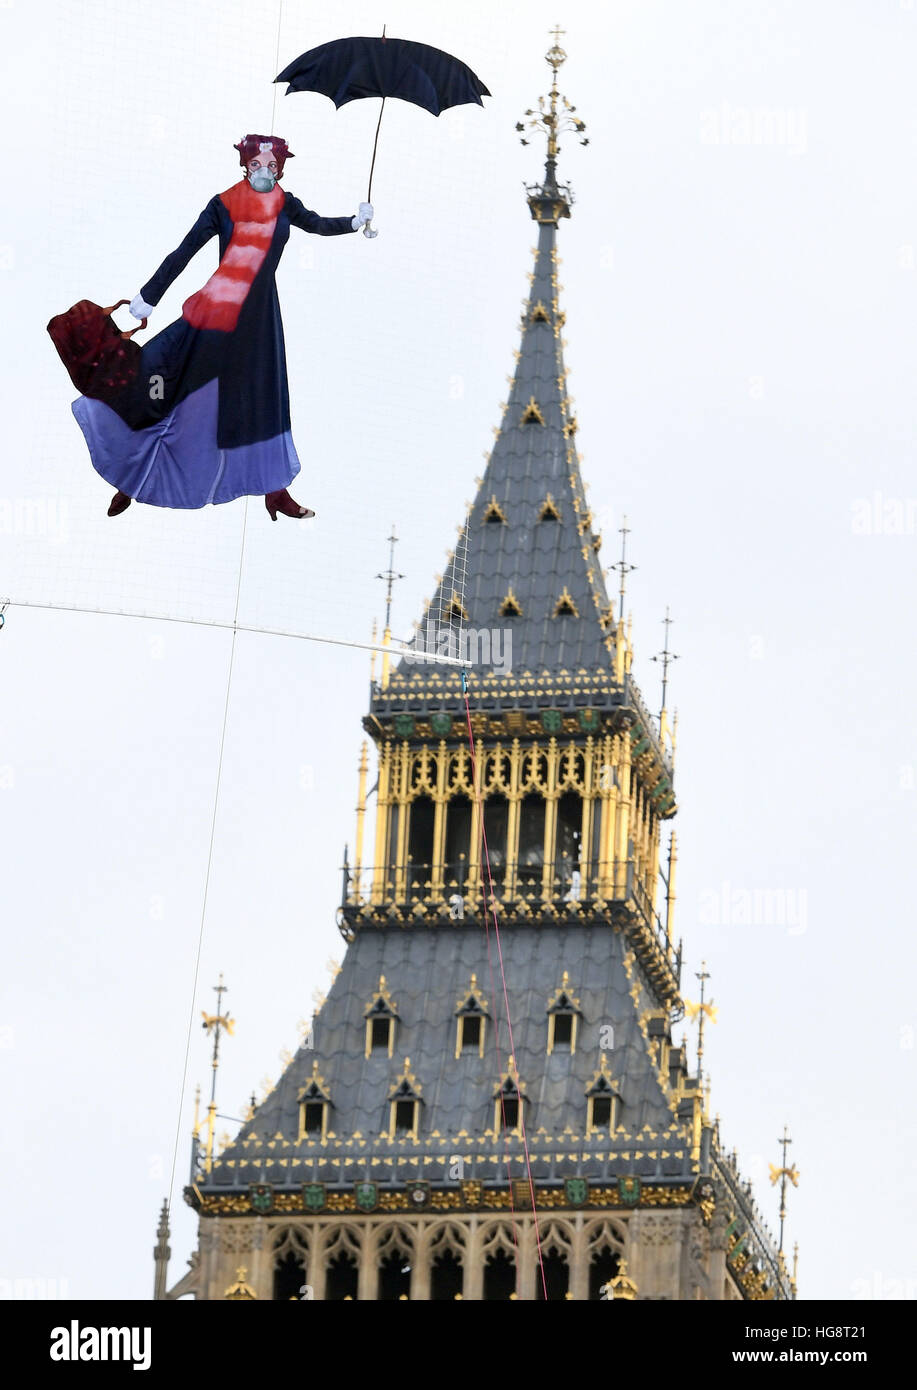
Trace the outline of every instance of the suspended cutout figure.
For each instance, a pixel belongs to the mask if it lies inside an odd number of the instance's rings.
[[[117,490],[107,512],[112,517],[124,511],[133,500],[161,507],[195,509],[251,495],[263,495],[270,516],[311,517],[315,512],[299,505],[286,490],[301,468],[292,440],[284,338],[274,274],[292,227],[325,236],[356,232],[371,220],[374,208],[365,201],[354,216],[321,217],[280,186],[285,160],[294,156],[281,137],[248,134],[235,146],[245,175],[229,189],[211,199],[188,234],[131,301],[130,311],[143,327],[169,286],[211,237],[219,237],[220,265],[202,288],[183,303],[181,317],[139,348],[115,327],[105,310],[85,300],[47,326],[80,396],[71,407],[87,441],[94,469]]]

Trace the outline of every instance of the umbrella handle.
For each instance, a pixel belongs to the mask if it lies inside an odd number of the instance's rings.
[[[378,142],[379,130],[384,109],[385,97],[383,96],[375,135],[367,198],[366,202],[371,202],[371,197],[372,181]]]
[[[375,135],[372,159],[367,196],[367,202],[371,202],[371,195],[372,183],[378,140],[379,132],[385,101],[385,96],[383,96]],[[363,225],[363,233],[365,237],[374,238],[378,235],[378,231],[372,229],[369,222]]]

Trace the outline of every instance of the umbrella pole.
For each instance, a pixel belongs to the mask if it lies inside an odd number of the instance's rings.
[[[373,175],[378,142],[379,131],[385,102],[385,97],[383,96],[375,135],[372,159],[367,196],[367,202],[371,202],[371,192]],[[372,235],[368,229],[371,224],[367,223],[364,227],[364,235]]]

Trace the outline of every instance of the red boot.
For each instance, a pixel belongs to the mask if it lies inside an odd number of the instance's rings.
[[[116,493],[110,504],[107,514],[111,517],[118,515],[124,511],[131,505],[132,499],[126,494],[119,490]]]
[[[312,517],[316,514],[310,509],[300,506],[290,495],[286,489],[282,489],[265,495],[265,503],[272,520],[276,520],[278,511],[289,517],[296,518],[307,518]]]

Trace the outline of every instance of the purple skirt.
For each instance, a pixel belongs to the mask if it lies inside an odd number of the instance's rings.
[[[133,429],[106,403],[82,396],[72,403],[72,411],[84,434],[95,470],[111,485],[142,504],[189,510],[230,501],[246,495],[263,495],[286,488],[300,471],[300,463],[289,430],[263,441],[224,449],[217,446],[217,431],[219,380],[213,379],[185,397],[161,421],[141,429]]]

